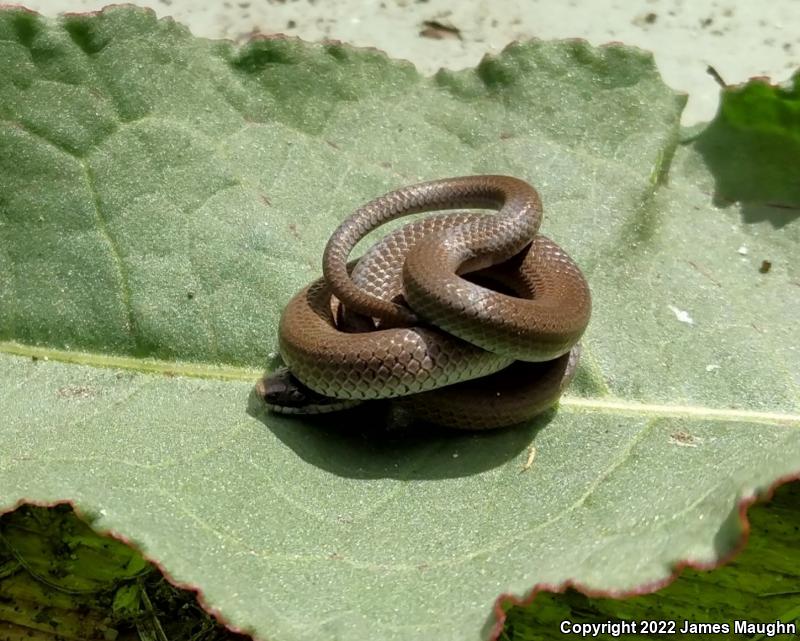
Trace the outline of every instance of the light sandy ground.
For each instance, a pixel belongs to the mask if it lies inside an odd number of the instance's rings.
[[[617,40],[653,51],[665,82],[691,95],[684,117],[685,125],[712,118],[716,109],[719,87],[705,69],[710,63],[729,84],[741,82],[754,75],[767,75],[778,81],[788,78],[800,65],[800,0],[514,0],[311,0],[237,0],[202,4],[192,0],[158,0],[139,4],[153,8],[160,17],[170,15],[189,26],[197,36],[242,40],[253,32],[293,34],[308,40],[331,38],[362,46],[374,46],[415,63],[423,72],[431,73],[443,66],[456,69],[472,66],[487,52],[497,52],[512,40],[535,37],[546,39],[580,37],[596,44]],[[64,11],[86,11],[100,8],[109,2],[89,0],[27,0],[26,6],[51,16]],[[424,24],[427,20],[457,29],[456,33]]]

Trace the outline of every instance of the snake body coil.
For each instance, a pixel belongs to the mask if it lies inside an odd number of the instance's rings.
[[[336,409],[367,399],[400,398],[422,417],[445,425],[475,429],[501,426],[525,420],[554,404],[574,374],[579,352],[577,342],[588,324],[591,306],[589,288],[577,265],[554,242],[538,234],[542,213],[538,192],[522,180],[504,176],[471,176],[427,182],[399,189],[367,203],[346,220],[331,236],[323,257],[323,277],[300,291],[285,308],[279,328],[280,351],[292,375],[326,402],[322,405],[313,404],[290,383],[285,372],[260,381],[259,389],[273,411],[298,413]],[[497,214],[458,212],[420,219],[388,235],[353,266],[348,264],[349,254],[361,238],[381,224],[408,214],[457,208],[497,209]]]

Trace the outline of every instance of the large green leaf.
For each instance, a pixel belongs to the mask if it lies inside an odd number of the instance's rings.
[[[177,581],[198,587],[206,604],[232,625],[278,641],[317,639],[478,639],[493,626],[492,602],[502,593],[524,594],[536,584],[573,581],[596,590],[629,592],[666,581],[677,563],[714,564],[741,539],[740,502],[800,471],[796,295],[797,225],[745,220],[737,207],[713,206],[714,179],[698,146],[677,147],[682,98],[663,85],[648,54],[618,45],[594,49],[581,42],[519,44],[467,71],[422,78],[412,67],[371,51],[279,39],[258,39],[241,48],[194,38],[182,27],[127,6],[50,22],[18,8],[0,11],[0,437],[0,505],[69,500],[99,529],[129,539]],[[326,236],[352,208],[390,188],[423,179],[477,172],[509,173],[528,179],[541,190],[547,216],[544,230],[567,248],[586,272],[596,301],[578,379],[558,411],[520,428],[476,435],[416,429],[386,430],[381,414],[357,413],[314,423],[266,415],[251,390],[275,348],[277,316],[293,292],[317,273]]]

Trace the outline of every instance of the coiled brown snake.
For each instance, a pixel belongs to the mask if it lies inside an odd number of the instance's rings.
[[[577,343],[588,323],[591,307],[590,290],[578,267],[558,245],[538,233],[543,213],[537,191],[526,182],[512,177],[485,175],[437,180],[398,189],[367,203],[342,223],[329,239],[323,258],[323,276],[293,297],[282,314],[279,331],[280,352],[290,371],[304,385],[298,385],[285,370],[261,380],[257,389],[274,412],[295,413],[329,411],[370,399],[399,398],[423,418],[449,426],[478,429],[521,422],[553,405],[574,374],[579,352]],[[408,214],[459,208],[498,209],[496,214],[458,212],[422,218],[386,236],[353,266],[347,263],[351,250],[367,233],[386,222]]]

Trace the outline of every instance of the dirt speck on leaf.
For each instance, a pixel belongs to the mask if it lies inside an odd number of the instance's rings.
[[[61,398],[75,398],[84,399],[96,396],[96,390],[87,386],[65,386],[58,389],[56,393]]]
[[[647,13],[636,17],[632,20],[632,24],[639,26],[644,26],[653,24],[657,21],[658,15],[652,11]]]
[[[678,446],[687,447],[697,447],[700,441],[692,435],[684,431],[678,431],[671,434],[669,440],[670,443]]]
[[[436,20],[427,20],[422,23],[423,27],[419,33],[420,36],[434,39],[462,39],[461,32],[458,28],[452,25],[440,22]]]

